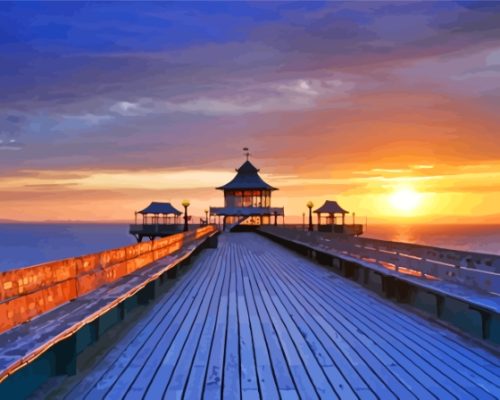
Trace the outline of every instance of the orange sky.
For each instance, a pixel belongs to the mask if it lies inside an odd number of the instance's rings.
[[[356,212],[359,218],[366,217],[372,222],[408,221],[422,223],[464,222],[500,223],[498,211],[500,172],[500,163],[460,165],[434,165],[427,160],[425,164],[417,164],[373,163],[366,160],[365,165],[346,164],[342,170],[325,167],[321,172],[301,173],[302,166],[296,173],[267,173],[271,165],[261,171],[263,178],[281,189],[273,194],[273,206],[284,206],[288,217],[299,216],[307,210],[305,204],[311,199],[318,207],[325,199],[336,199],[348,210]],[[215,206],[223,205],[222,193],[213,188],[230,180],[234,172],[228,169],[183,170],[149,170],[133,172],[113,171],[67,171],[63,173],[51,171],[24,171],[24,177],[0,178],[3,189],[2,204],[2,217],[26,221],[33,220],[132,220],[134,210],[141,209],[152,200],[171,201],[179,210],[182,199],[186,198],[191,201],[191,213],[196,216],[203,216],[203,210],[210,205]],[[394,197],[400,190],[414,192],[411,199]],[[416,201],[409,209],[398,206],[397,200]],[[253,162],[259,167],[264,161],[254,157]],[[241,158],[232,160],[237,167]],[[289,218],[289,222],[295,222],[297,218]]]

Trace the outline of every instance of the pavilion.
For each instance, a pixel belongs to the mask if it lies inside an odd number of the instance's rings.
[[[135,237],[138,242],[141,242],[144,237],[149,237],[150,241],[157,237],[163,237],[182,231],[181,227],[178,223],[178,218],[182,213],[174,207],[168,202],[151,202],[150,205],[142,210],[135,212],[135,224],[130,226],[129,232]],[[138,214],[142,215],[142,224],[138,224]]]
[[[249,153],[246,153],[247,159],[237,170],[237,174],[231,181],[224,185],[215,189],[224,191],[224,207],[210,207],[210,216],[223,216],[223,229],[225,229],[226,224],[252,226],[257,226],[271,223],[271,218],[274,217],[274,224],[277,225],[278,217],[282,217],[284,222],[284,207],[271,207],[271,196],[272,192],[278,189],[265,182],[259,175],[259,171],[248,159]]]
[[[326,200],[323,205],[314,211],[318,217],[318,231],[328,232],[343,233],[355,235],[359,235],[363,233],[363,226],[359,224],[346,225],[345,220],[345,215],[350,213],[341,207],[336,201]],[[322,222],[322,214],[326,214],[323,220]],[[340,224],[338,220],[339,214],[341,218]]]

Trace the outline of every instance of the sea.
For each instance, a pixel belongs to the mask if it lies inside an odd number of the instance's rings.
[[[82,255],[128,245],[135,243],[135,239],[128,233],[128,225],[123,224],[71,223],[2,223],[0,227],[0,271],[35,265],[49,261]],[[362,236],[372,238],[402,242],[422,244],[445,248],[500,255],[500,225],[392,225],[368,225],[366,233]]]
[[[108,249],[125,246],[135,243],[134,237],[128,233],[128,225],[122,224],[70,223],[9,223],[0,225],[0,271],[18,268],[43,263],[49,261],[98,252]]]

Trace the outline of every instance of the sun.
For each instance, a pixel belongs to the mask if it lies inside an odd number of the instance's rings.
[[[417,192],[411,187],[399,187],[390,195],[389,200],[393,208],[398,211],[407,214],[411,213],[416,210],[419,206],[421,202],[421,194]]]

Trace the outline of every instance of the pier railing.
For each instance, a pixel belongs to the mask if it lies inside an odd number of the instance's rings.
[[[315,260],[319,263],[331,267],[333,271],[387,298],[403,303],[476,337],[496,346],[500,345],[500,256],[470,252],[458,251],[435,247],[363,238],[357,238],[339,234],[266,226],[259,229],[260,233],[279,243]]]
[[[318,249],[330,250],[365,261],[370,262],[391,270],[406,274],[456,283],[491,293],[500,294],[500,256],[446,249],[436,247],[363,238],[358,238],[337,234],[318,232],[306,232],[296,229],[266,226],[261,228],[264,232],[278,235],[289,240],[296,241],[312,246]]]
[[[217,229],[210,225],[192,231],[181,233],[160,239],[82,256],[50,262],[34,266],[2,272],[0,274],[0,333],[25,322],[37,316],[88,293],[108,283],[113,282],[140,269],[153,262],[166,256],[199,239],[211,234]]]
[[[318,224],[313,224],[313,231],[326,232],[338,233],[345,234],[353,236],[358,236],[363,234],[364,232],[365,225],[361,224],[350,224],[347,223],[343,224],[320,224],[318,227]],[[309,224],[286,224],[285,227],[289,229],[292,229],[304,231],[308,231]]]

